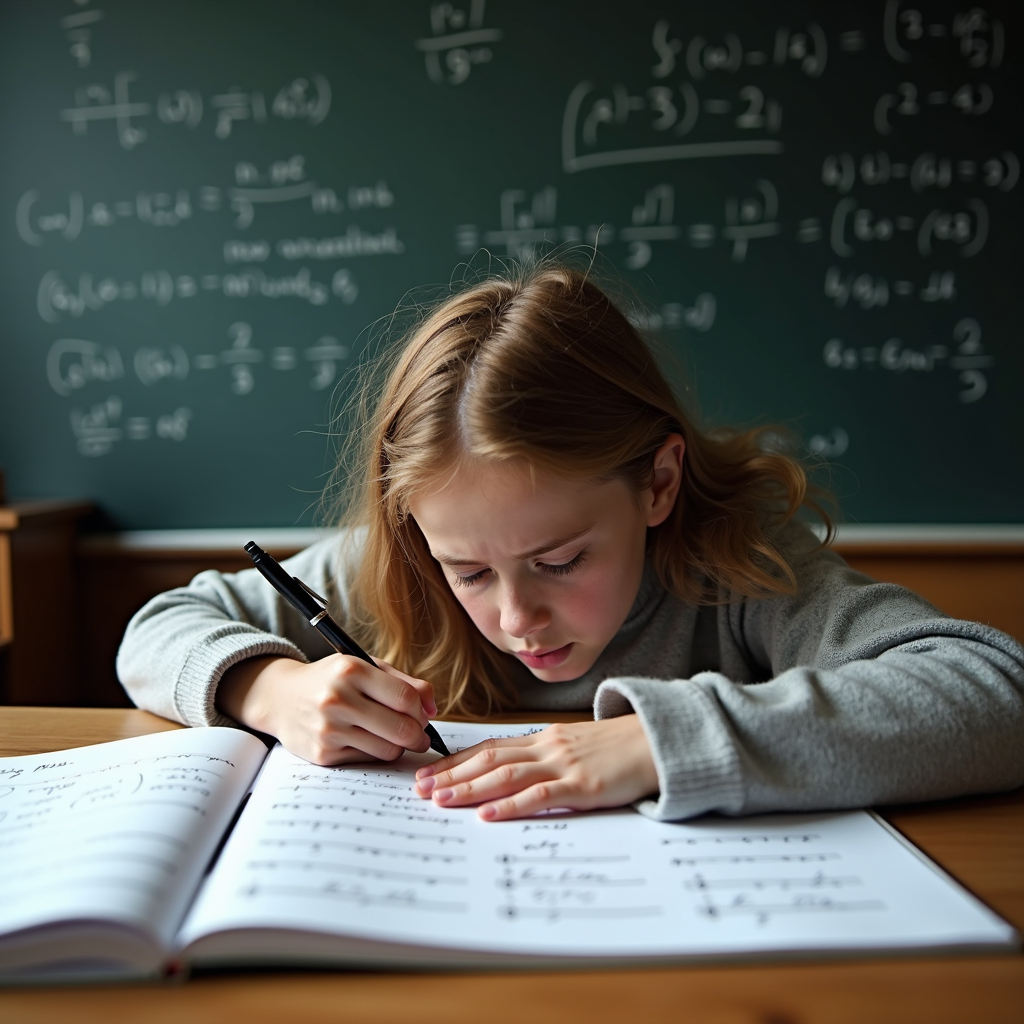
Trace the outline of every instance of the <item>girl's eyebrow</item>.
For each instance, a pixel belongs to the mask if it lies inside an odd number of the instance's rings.
[[[592,529],[595,524],[591,524],[571,534],[545,543],[529,551],[513,556],[513,560],[525,560],[552,551],[581,537]],[[430,552],[437,561],[453,567],[479,565],[479,560],[463,559],[448,555],[442,552],[435,552]]]

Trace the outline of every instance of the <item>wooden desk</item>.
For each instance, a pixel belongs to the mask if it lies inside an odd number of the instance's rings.
[[[1024,955],[1009,954],[794,962],[758,965],[516,973],[443,974],[263,972],[193,979],[181,985],[147,984],[103,987],[0,991],[0,1018],[5,1024],[68,1021],[84,1024],[143,1021],[147,1024],[211,1024],[230,1020],[250,1024],[344,1020],[348,1024],[387,1024],[428,1019],[445,1024],[556,1023],[578,1020],[593,1024],[665,1021],[722,1024],[870,1024],[915,1022],[999,1024],[1024,1021]],[[888,809],[884,816],[953,875],[1024,933],[1024,789],[1010,794]],[[105,709],[1,708],[0,713],[0,756],[39,752],[176,728],[170,723],[140,711]]]

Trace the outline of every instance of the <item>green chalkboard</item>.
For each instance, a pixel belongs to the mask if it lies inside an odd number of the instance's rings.
[[[305,524],[332,459],[327,429],[345,379],[377,324],[421,286],[442,286],[487,262],[591,243],[647,306],[638,317],[676,352],[707,422],[785,422],[808,450],[830,460],[847,519],[869,522],[1009,522],[1024,518],[1021,263],[1021,8],[1017,3],[783,2],[656,3],[380,0],[370,4],[223,0],[8,0],[0,9],[0,458],[12,495],[92,497],[123,528]]]

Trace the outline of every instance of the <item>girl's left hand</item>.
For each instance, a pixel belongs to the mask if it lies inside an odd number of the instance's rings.
[[[443,808],[479,804],[479,817],[492,821],[526,817],[545,810],[560,808],[583,810],[624,805],[658,790],[659,784],[649,745],[637,714],[596,721],[553,725],[535,734],[522,737],[488,740],[419,769],[415,791]]]

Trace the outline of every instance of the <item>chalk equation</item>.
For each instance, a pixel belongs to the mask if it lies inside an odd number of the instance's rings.
[[[835,370],[879,370],[896,374],[930,373],[938,369],[946,368],[955,372],[962,387],[957,393],[957,400],[963,404],[971,404],[982,399],[988,391],[988,380],[984,371],[993,367],[995,361],[982,345],[982,330],[979,320],[966,316],[957,322],[952,331],[952,345],[939,343],[915,347],[894,336],[879,344],[858,346],[846,343],[840,338],[830,339],[823,348],[822,355],[825,366]]]
[[[149,388],[165,381],[184,381],[192,371],[203,373],[226,367],[230,375],[230,390],[237,395],[249,394],[255,386],[254,366],[266,361],[272,370],[282,372],[295,370],[303,364],[313,370],[307,385],[314,390],[324,390],[335,382],[339,366],[350,357],[349,347],[328,336],[321,337],[301,351],[293,346],[275,346],[268,353],[252,346],[253,327],[242,321],[232,324],[228,331],[230,345],[218,352],[201,352],[190,357],[181,345],[137,347],[130,364],[138,380]],[[77,338],[61,338],[52,344],[47,354],[45,367],[47,381],[56,394],[66,398],[91,383],[109,384],[125,376],[125,361],[117,347]]]
[[[119,280],[112,276],[97,279],[92,273],[82,272],[74,285],[68,284],[59,271],[46,271],[37,286],[36,304],[38,315],[47,324],[59,324],[64,317],[79,318],[88,312],[98,312],[114,303],[129,303],[141,300],[161,308],[176,300],[191,300],[203,294],[218,294],[227,299],[294,299],[315,306],[323,306],[334,298],[349,306],[357,299],[360,292],[354,276],[348,269],[339,269],[326,281],[314,276],[310,268],[304,267],[291,274],[271,275],[256,267],[247,267],[236,272],[221,274],[172,274],[164,269],[143,272],[137,280]]]
[[[719,39],[710,40],[696,33],[684,47],[683,40],[672,33],[670,22],[660,19],[654,26],[650,42],[658,61],[650,69],[653,77],[663,79],[673,74],[681,63],[692,79],[700,80],[714,72],[738,73],[745,66],[762,66],[770,62],[776,66],[794,63],[809,77],[818,78],[824,71],[828,56],[828,43],[821,26],[812,21],[802,30],[794,31],[782,25],[775,32],[771,53],[764,49],[745,50],[736,32],[727,32]],[[843,47],[848,50],[861,48],[847,44]]]
[[[480,246],[501,247],[513,258],[529,260],[564,243],[583,243],[600,249],[624,243],[623,263],[632,271],[646,267],[659,249],[685,243],[692,249],[709,249],[721,241],[727,245],[732,263],[744,263],[751,242],[784,235],[778,190],[769,179],[755,179],[747,193],[725,197],[720,222],[697,221],[684,226],[675,221],[675,186],[665,182],[647,189],[631,206],[628,222],[619,226],[608,220],[590,219],[588,223],[560,222],[557,214],[558,190],[549,185],[531,195],[521,189],[505,189],[499,196],[499,228],[481,230],[475,223],[458,225],[455,235],[456,251],[471,256]],[[823,237],[820,219],[812,217],[799,220],[792,235],[799,242],[815,242]]]
[[[71,429],[79,454],[91,458],[110,454],[118,443],[126,439],[133,442],[146,441],[152,438],[180,442],[186,440],[193,410],[183,405],[169,412],[155,416],[123,416],[123,404],[120,396],[112,395],[102,402],[94,403],[89,409],[73,408],[70,413]]]
[[[778,101],[766,97],[758,86],[748,85],[727,96],[710,97],[702,101],[695,87],[689,82],[681,83],[677,94],[662,85],[652,86],[641,92],[631,93],[624,85],[616,84],[607,92],[600,91],[592,81],[582,81],[570,93],[563,116],[561,144],[563,171],[571,173],[603,167],[682,160],[782,154],[783,142],[773,139],[737,139],[698,141],[684,143],[664,142],[665,135],[658,134],[645,146],[627,146],[617,142],[615,128],[629,128],[646,113],[644,129],[652,133],[673,132],[675,137],[688,136],[700,118],[725,118],[731,129],[777,134],[781,128],[782,110]]]
[[[641,331],[657,333],[663,331],[675,331],[685,329],[699,333],[706,333],[714,326],[717,310],[717,301],[714,294],[707,292],[697,294],[691,307],[679,302],[665,303],[656,308],[636,308],[626,311],[627,318],[634,327]]]
[[[851,257],[864,245],[898,243],[901,237],[910,239],[920,257],[924,258],[952,249],[963,257],[974,257],[983,250],[989,238],[990,220],[988,205],[977,197],[967,198],[959,208],[947,209],[935,207],[922,216],[893,211],[877,212],[851,196],[839,200],[834,207],[829,233],[829,242],[834,253],[841,257]]]
[[[59,27],[64,33],[69,46],[68,50],[78,69],[84,69],[90,65],[92,58],[92,42],[93,26],[104,19],[104,12],[96,9],[88,9],[62,17],[59,22]],[[80,7],[89,0],[76,0]]]
[[[916,299],[926,303],[949,302],[957,298],[956,271],[932,271],[923,285],[904,278],[894,280],[891,285],[885,276],[863,272],[847,271],[831,265],[826,272],[824,282],[824,293],[838,309],[857,308],[864,310],[886,308],[889,304],[891,295],[903,300]]]
[[[301,350],[291,346],[273,346],[268,353],[252,345],[253,330],[247,322],[236,322],[228,329],[229,345],[218,352],[200,352],[190,356],[181,345],[138,347],[129,364],[140,383],[149,388],[166,383],[183,383],[190,373],[204,375],[217,371],[226,372],[228,390],[237,397],[251,394],[257,386],[257,367],[265,362],[276,375],[308,367],[307,385],[316,392],[332,387],[350,356],[350,347],[327,335]],[[121,397],[115,394],[86,408],[75,406],[69,413],[71,432],[79,455],[91,458],[108,455],[123,441],[138,442],[154,439],[185,442],[194,413],[187,404],[157,415],[126,415]],[[69,398],[90,384],[109,385],[125,377],[126,363],[117,347],[83,339],[63,338],[52,343],[46,359],[46,378],[54,393]]]
[[[415,40],[414,48],[424,54],[425,68],[430,81],[439,84],[460,85],[466,81],[475,67],[492,62],[493,56],[492,45],[502,40],[502,30],[485,27],[486,0],[469,0],[468,5],[446,2],[430,4],[429,16],[431,35]]]
[[[780,25],[766,45],[751,48],[733,31],[713,40],[698,33],[686,40],[674,32],[669,20],[656,21],[649,40],[653,54],[648,85],[632,87],[620,82],[606,87],[589,80],[580,81],[570,92],[563,113],[561,137],[562,166],[566,173],[629,164],[744,156],[777,156],[783,153],[783,143],[776,138],[782,129],[783,109],[780,101],[759,78],[728,84],[727,77],[764,68],[794,68],[811,79],[820,78],[828,63],[828,40],[822,27],[814,21],[798,29]],[[849,34],[843,40],[843,50],[853,53],[861,48]]]
[[[235,213],[233,226],[239,230],[252,226],[260,206],[291,204],[319,216],[374,209],[388,209],[396,200],[386,181],[380,179],[371,185],[353,184],[339,191],[331,187],[322,187],[306,176],[304,156],[298,154],[286,160],[274,161],[264,173],[246,160],[235,165],[235,186],[225,188],[212,185],[200,186],[195,196],[189,188],[171,190],[139,190],[131,198],[107,199],[87,199],[77,189],[44,206],[39,189],[25,190],[15,207],[15,225],[22,242],[39,247],[49,237],[59,237],[72,243],[87,229],[108,229],[118,224],[133,222],[154,228],[174,228],[193,220],[196,214],[216,214],[226,209]],[[404,248],[393,227],[377,234],[362,232],[357,225],[349,225],[348,243],[336,243],[329,258],[403,252]],[[300,248],[283,239],[279,251],[287,258],[300,258]]]
[[[821,179],[823,184],[843,195],[849,192],[856,183],[870,187],[884,185],[892,181],[906,181],[914,192],[919,193],[931,188],[945,189],[956,184],[982,184],[986,187],[1004,192],[1012,191],[1019,183],[1020,161],[1015,153],[1007,150],[983,159],[961,159],[926,151],[907,161],[894,160],[886,150],[865,153],[858,159],[848,152],[826,155],[822,165]]]
[[[74,105],[60,110],[59,118],[70,125],[73,133],[79,136],[87,134],[90,125],[105,122],[114,123],[117,140],[123,149],[133,150],[147,139],[147,130],[137,123],[154,116],[164,125],[196,129],[209,111],[212,115],[214,136],[222,141],[231,137],[237,123],[242,121],[263,124],[271,117],[287,121],[300,121],[317,128],[328,116],[331,106],[331,88],[328,79],[321,73],[296,78],[280,86],[269,99],[262,90],[245,90],[233,85],[225,91],[204,98],[200,91],[186,88],[160,93],[155,102],[132,100],[131,88],[139,77],[134,71],[121,71],[114,74],[112,85],[93,83],[76,89]]]
[[[922,11],[919,5],[905,0],[887,0],[883,18],[883,41],[888,55],[896,62],[906,64],[938,52],[944,55],[951,54],[970,69],[996,69],[1001,66],[1005,50],[1005,30],[1001,20],[991,18],[984,9],[975,6],[956,12],[948,20],[936,15],[931,10]]]
[[[874,126],[879,135],[891,135],[898,126],[894,119],[918,116],[928,111],[947,107],[963,115],[978,117],[987,114],[993,107],[995,100],[994,91],[988,83],[965,83],[948,90],[931,90],[921,95],[918,86],[910,82],[901,82],[897,91],[880,95],[874,106]]]

